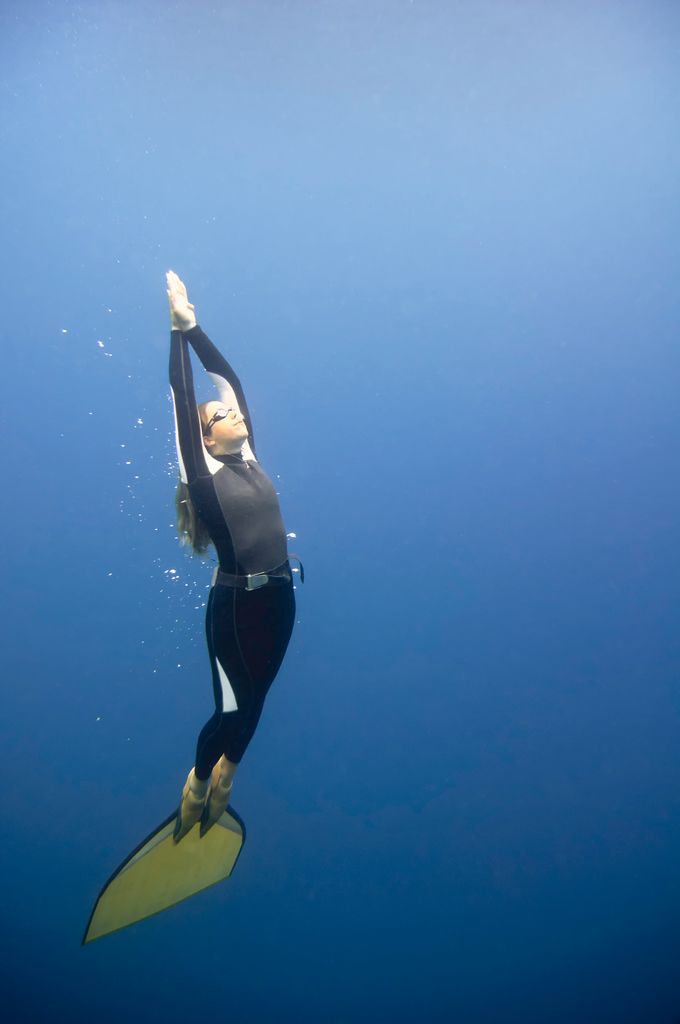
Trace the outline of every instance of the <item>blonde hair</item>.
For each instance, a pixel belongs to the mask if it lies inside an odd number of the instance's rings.
[[[192,548],[195,554],[205,554],[212,541],[207,528],[198,514],[191,498],[188,486],[180,478],[178,482],[175,497],[177,530],[180,543]]]

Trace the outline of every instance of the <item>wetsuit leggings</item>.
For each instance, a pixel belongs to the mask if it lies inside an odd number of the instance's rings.
[[[212,769],[223,754],[233,763],[240,761],[256,729],[267,693],[280,667],[290,639],[295,617],[295,599],[292,581],[284,584],[268,585],[249,591],[216,583],[211,589],[206,612],[206,629],[208,648],[211,663],[216,710],[201,731],[198,739],[195,766],[198,779],[208,779]]]

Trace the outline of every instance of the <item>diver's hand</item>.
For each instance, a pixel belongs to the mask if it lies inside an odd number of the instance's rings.
[[[169,270],[166,275],[167,289],[171,318],[171,330],[187,331],[196,326],[195,307],[188,300],[187,290],[185,285],[176,273]]]

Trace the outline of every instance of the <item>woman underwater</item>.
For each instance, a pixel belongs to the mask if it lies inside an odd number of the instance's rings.
[[[279,669],[289,642],[295,618],[295,599],[285,531],[274,486],[256,460],[251,419],[241,385],[232,368],[199,327],[184,284],[172,270],[166,275],[171,321],[170,381],[175,412],[180,478],[177,494],[178,527],[181,540],[202,554],[212,542],[219,557],[206,610],[206,631],[216,709],[199,734],[194,764],[183,788],[174,836],[178,843],[200,819],[201,837],[217,821],[229,803],[234,775],[258,723],[266,695]],[[216,386],[219,398],[196,407],[189,344]]]

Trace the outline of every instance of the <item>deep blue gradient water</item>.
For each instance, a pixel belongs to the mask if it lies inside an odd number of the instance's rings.
[[[2,786],[3,1019],[13,1022],[228,1021],[232,1024],[408,1022],[480,1024],[672,1024],[680,1018],[680,722],[678,407],[680,7],[660,0],[366,0],[82,3],[12,1],[0,7],[4,537],[1,740]],[[294,640],[238,779],[234,800],[249,836],[233,879],[170,912],[81,950],[79,943],[95,896],[114,867],[174,806],[212,700],[201,608],[213,565],[182,554],[172,526],[176,465],[167,380],[168,324],[164,274],[171,266],[186,280],[201,323],[238,369],[251,402],[261,462],[277,481],[285,517],[307,569]]]

